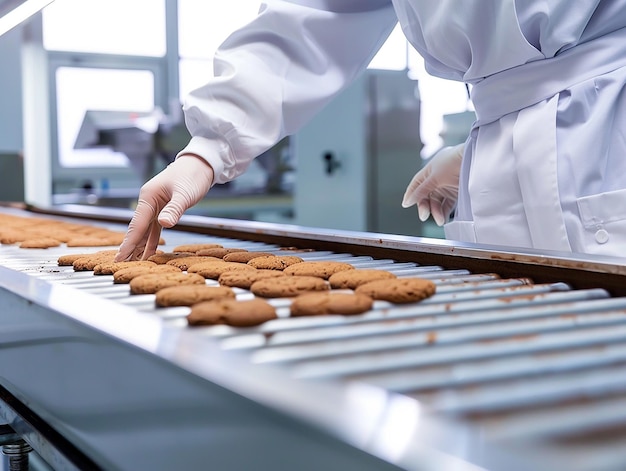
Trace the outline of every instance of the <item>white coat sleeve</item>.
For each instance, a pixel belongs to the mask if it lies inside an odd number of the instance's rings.
[[[390,0],[266,0],[261,6],[259,15],[251,23],[230,35],[217,51],[214,60],[214,77],[186,97],[183,104],[186,125],[193,138],[179,154],[192,153],[204,158],[213,168],[215,173],[214,184],[228,182],[244,172],[252,160],[284,137],[293,134],[299,129],[363,71],[394,28],[397,18]]]

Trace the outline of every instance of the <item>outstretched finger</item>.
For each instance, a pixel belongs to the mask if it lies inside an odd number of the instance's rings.
[[[156,221],[156,208],[145,200],[139,199],[135,212],[129,224],[126,235],[115,258],[116,261],[131,260],[135,260],[141,257],[146,246],[152,223]]]
[[[438,195],[432,195],[430,199],[430,207],[433,219],[438,226],[443,226],[445,222],[446,218],[444,207],[446,201],[446,197],[441,197]]]
[[[427,199],[423,199],[425,200],[422,200],[417,203],[418,213],[419,219],[423,222],[427,220],[431,213],[430,204],[429,200]]]
[[[159,244],[161,232],[162,227],[159,222],[155,220],[151,225],[147,235],[147,240],[143,249],[143,251],[140,257],[141,260],[145,260],[156,252],[157,248]]]
[[[402,207],[407,208],[417,203],[419,199],[417,192],[418,189],[424,180],[426,178],[422,172],[418,172],[412,179],[405,191],[402,202]]]

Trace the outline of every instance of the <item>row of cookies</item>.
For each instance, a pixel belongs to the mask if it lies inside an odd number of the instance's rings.
[[[349,263],[333,261],[307,261],[295,255],[281,255],[224,247],[218,244],[187,244],[175,247],[170,253],[159,252],[143,262],[113,262],[112,251],[103,251],[88,257],[66,256],[59,258],[59,264],[72,264],[75,270],[93,270],[95,274],[113,274],[113,283],[129,283],[131,294],[155,294],[157,306],[191,305],[191,312],[187,319],[190,325],[203,325],[221,323],[233,325],[255,325],[277,317],[274,308],[263,299],[272,298],[291,298],[290,311],[292,316],[331,314],[349,315],[362,313],[371,309],[374,300],[383,300],[394,303],[416,302],[435,293],[435,285],[431,281],[417,278],[398,278],[389,271],[357,269]],[[256,297],[251,301],[237,301],[233,287],[248,290]],[[220,286],[208,286],[205,279],[216,280]]]
[[[125,233],[91,225],[37,217],[26,217],[9,214],[0,214],[0,244],[16,244],[21,248],[29,249],[58,247],[64,244],[68,247],[90,247],[119,246],[124,238]]]
[[[333,261],[306,261],[295,255],[278,255],[262,252],[250,252],[243,249],[207,248],[198,251],[193,255],[181,255],[177,250],[194,250],[193,246],[178,246],[172,253],[156,255],[150,258],[162,262],[170,257],[166,263],[177,266],[189,273],[199,273],[205,278],[217,280],[220,284],[249,290],[257,296],[265,298],[290,297],[313,291],[326,291],[330,289],[356,290],[373,298],[396,303],[415,302],[434,294],[434,284],[427,280],[412,278],[397,279],[391,272],[383,270],[356,270],[350,263]],[[200,254],[209,255],[210,259],[203,258]]]
[[[165,253],[161,251],[144,261],[113,262],[116,251],[105,250],[90,254],[71,254],[58,257],[59,266],[72,266],[75,271],[93,271],[94,275],[113,275],[113,283],[129,283],[131,294],[155,294],[156,305],[160,307],[187,306],[198,306],[188,317],[189,325],[226,324],[242,327],[256,325],[277,317],[274,307],[265,301],[257,298],[249,301],[237,301],[234,289],[227,286],[207,286],[205,277],[196,273],[186,273],[193,262],[213,260],[219,262],[219,258],[208,255],[195,255],[205,249],[223,248],[215,244],[195,244],[176,247],[172,252]],[[194,318],[199,312],[201,321],[195,323]],[[259,253],[253,253],[260,256],[271,254]]]

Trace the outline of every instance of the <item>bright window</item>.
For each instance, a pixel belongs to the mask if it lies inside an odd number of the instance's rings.
[[[138,55],[156,57],[164,56],[166,51],[165,28],[165,0],[56,0],[43,11],[43,33],[44,47],[49,50],[131,55]],[[214,0],[207,0],[208,4]]]
[[[200,87],[206,83],[213,74],[212,61],[205,59],[181,59],[179,62],[179,82],[180,98],[183,102],[184,97],[193,90]]]
[[[179,0],[179,37],[180,69],[180,98],[184,97],[192,90],[204,84],[213,72],[212,58],[215,51],[231,32],[252,20],[258,13],[260,4],[259,0],[239,0],[235,2],[204,2],[196,0]],[[401,70],[407,68],[407,43],[398,25],[369,66],[380,69]]]
[[[389,70],[402,70],[407,68],[407,55],[408,43],[399,25],[398,24],[376,55],[369,64],[369,68]]]
[[[128,166],[129,161],[125,155],[107,148],[89,149],[73,149],[87,110],[148,112],[154,109],[154,77],[151,71],[133,70],[61,67],[56,71],[57,95],[57,117],[59,148],[59,164],[63,167],[101,167]]]
[[[211,59],[214,52],[230,33],[253,19],[258,13],[261,4],[260,0],[235,0],[227,1],[205,0],[178,0],[179,34],[179,53],[182,58],[191,59]]]

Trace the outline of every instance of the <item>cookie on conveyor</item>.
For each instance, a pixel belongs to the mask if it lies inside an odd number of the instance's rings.
[[[271,256],[258,257],[251,260],[246,263],[255,268],[260,269],[264,269],[283,270],[289,266],[297,263],[301,263],[305,260],[297,256],[279,256],[269,255]]]
[[[53,247],[57,247],[61,245],[61,243],[58,239],[41,237],[43,238],[37,238],[27,239],[19,243],[19,248],[29,248],[27,249],[33,248],[44,249]]]
[[[111,246],[115,246],[120,245],[121,241],[113,239],[109,237],[91,236],[78,236],[68,240],[66,243],[67,247],[90,247]]]
[[[172,286],[195,285],[205,285],[206,281],[203,277],[197,274],[189,274],[181,272],[175,272],[171,273],[156,273],[140,275],[129,282],[131,294],[153,294],[162,289]]]
[[[309,316],[335,314],[346,315],[354,315],[363,313],[371,309],[373,305],[373,299],[367,295],[355,293],[346,293],[320,292],[318,293],[308,293],[300,295],[294,298],[290,306],[291,315],[295,317],[302,316]]]
[[[197,251],[212,248],[219,248],[224,247],[220,244],[214,243],[192,243],[190,244],[182,244],[177,246],[172,249],[172,252],[187,252],[196,253]]]
[[[354,267],[349,263],[334,261],[306,261],[286,267],[283,271],[285,274],[299,276],[313,276],[327,279],[332,275],[339,272],[349,271],[347,270],[353,271]]]
[[[10,230],[5,230],[0,236],[0,243],[9,245],[17,243],[26,240],[29,236],[28,234],[22,231],[14,230],[16,231]]]
[[[89,256],[89,254],[81,253],[79,254],[68,254],[59,256],[57,260],[57,265],[60,266],[71,266],[74,262],[75,260]]]
[[[88,256],[76,259],[72,264],[75,271],[93,271],[96,265],[107,262],[111,262],[115,259],[116,251],[111,251],[115,253],[97,254]]]
[[[150,256],[147,260],[153,262],[157,264],[165,264],[171,260],[196,255],[192,252],[164,252],[162,253],[156,253]]]
[[[162,307],[185,306],[190,306],[199,302],[210,301],[221,299],[235,299],[235,293],[231,288],[223,286],[193,285],[175,286],[162,289],[156,292],[156,305]]]
[[[52,227],[51,229],[47,231],[47,236],[51,238],[55,239],[63,243],[65,243],[69,240],[71,240],[74,236],[75,235],[67,231],[61,230],[56,230]]]
[[[418,278],[398,278],[394,279],[371,281],[360,286],[355,289],[355,293],[365,294],[376,300],[382,300],[397,304],[416,302],[427,298],[433,295],[436,290],[436,286],[432,281]]]
[[[344,271],[333,274],[328,280],[332,289],[354,289],[363,284],[373,281],[380,280],[393,279],[397,278],[396,275],[388,271],[372,269],[356,269],[358,270]]]
[[[253,268],[252,270],[226,271],[219,276],[218,281],[220,285],[245,289],[249,289],[253,283],[262,279],[286,276],[283,271],[275,270],[255,269]]]
[[[88,253],[68,254],[60,256],[57,260],[57,264],[60,266],[72,266],[75,260],[80,259],[78,258],[92,257],[95,255],[111,255],[115,256],[118,250],[110,249],[112,250],[107,250],[90,254]]]
[[[328,283],[323,279],[318,277],[304,276],[286,276],[262,279],[255,282],[250,286],[250,291],[254,294],[261,297],[268,298],[293,297],[307,292],[318,291],[325,291],[329,289]]]
[[[242,252],[232,252],[224,255],[223,260],[229,262],[246,263],[255,258],[266,256],[272,256],[274,255],[268,252],[263,252],[246,251]]]
[[[151,266],[133,266],[116,271],[113,275],[113,282],[116,284],[125,284],[130,283],[131,280],[141,275],[148,274],[171,273],[181,273],[182,271],[177,267],[169,265],[159,265],[155,264]]]
[[[196,251],[196,255],[214,257],[222,259],[226,255],[230,253],[247,252],[247,249],[235,248],[231,248],[222,247],[218,248],[209,248]]]
[[[273,319],[277,318],[275,308],[266,301],[259,299],[255,299],[244,301],[239,301],[231,299],[221,299],[221,300],[201,302],[196,304],[191,307],[191,311],[187,318],[188,324],[192,326],[197,326],[218,325],[223,324],[238,327],[249,327],[256,326]]]
[[[246,264],[231,262],[226,262],[222,260],[215,260],[217,261],[196,263],[189,267],[188,272],[191,273],[197,273],[208,279],[218,279],[221,274],[232,271],[257,271],[257,269]]]
[[[153,262],[147,261],[134,261],[112,262],[107,262],[101,263],[95,266],[93,270],[95,275],[112,275],[117,271],[126,268],[136,266],[155,266],[157,265]]]
[[[184,271],[186,271],[194,264],[198,263],[202,263],[210,261],[221,261],[223,260],[213,257],[206,257],[194,255],[178,258],[176,258],[166,262],[166,264],[175,266],[179,268]]]

